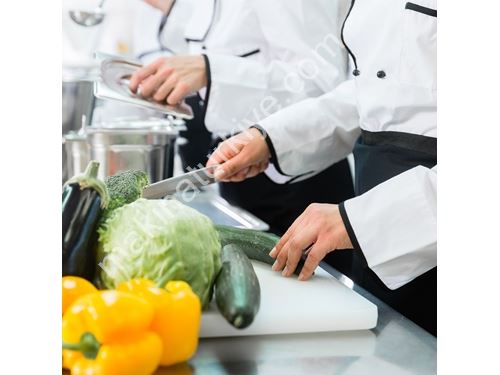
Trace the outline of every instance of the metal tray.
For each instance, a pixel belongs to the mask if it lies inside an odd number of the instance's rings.
[[[184,199],[180,196],[175,196],[176,199],[206,215],[216,224],[226,225],[235,227],[265,231],[269,229],[269,225],[247,211],[235,206],[230,205],[226,200],[217,195],[212,191],[208,190],[197,193],[194,195],[194,199]]]

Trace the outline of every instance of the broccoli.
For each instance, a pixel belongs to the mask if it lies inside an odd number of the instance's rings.
[[[149,180],[148,176],[145,172],[137,170],[127,170],[119,172],[113,176],[110,176],[105,179],[105,184],[108,190],[110,199],[107,209],[103,213],[101,223],[103,223],[112,213],[116,209],[125,205],[133,202],[142,196],[142,192],[144,187],[149,184]]]

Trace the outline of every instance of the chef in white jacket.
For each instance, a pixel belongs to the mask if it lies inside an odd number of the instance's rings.
[[[337,205],[312,204],[291,226],[271,254],[277,260],[273,268],[287,276],[291,275],[304,251],[307,257],[300,279],[309,279],[313,271],[329,252],[339,249],[354,249],[351,277],[358,283],[432,333],[436,335],[436,259],[437,245],[436,234],[437,134],[436,111],[436,0],[419,0],[415,3],[399,0],[353,0],[342,35],[349,53],[352,66],[352,77],[329,93],[318,98],[307,99],[261,120],[255,127],[222,143],[209,161],[209,165],[222,163],[216,173],[220,179],[237,181],[261,172],[261,166],[270,161],[283,175],[304,177],[316,173],[354,150],[356,197]]]
[[[340,39],[340,31],[349,3],[345,0],[291,0],[191,0],[192,16],[186,23],[184,36],[190,53],[159,59],[132,75],[130,87],[133,92],[140,89],[141,95],[174,104],[192,93],[199,93],[186,99],[195,111],[195,119],[187,124],[189,134],[184,135],[191,142],[180,147],[181,153],[209,131],[216,137],[225,138],[285,107],[309,97],[319,96],[331,90],[346,79],[348,64],[347,53]],[[347,160],[342,158],[311,179],[288,187],[275,183],[271,179],[284,180],[272,167],[267,172],[269,176],[262,175],[241,184],[223,183],[220,187],[221,195],[233,204],[243,207],[269,223],[273,231],[283,233],[298,215],[313,201],[338,202],[353,196],[352,180]],[[212,148],[197,142],[193,151],[184,153],[185,167],[198,167],[205,164]],[[185,0],[176,0],[168,11],[173,14],[178,6],[185,5]],[[163,35],[164,45],[172,43],[172,35]],[[170,22],[179,22],[170,15],[166,23],[167,29]]]

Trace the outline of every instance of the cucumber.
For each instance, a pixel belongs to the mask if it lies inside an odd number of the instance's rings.
[[[223,247],[221,255],[222,267],[215,281],[215,299],[218,309],[227,321],[236,328],[241,329],[248,327],[253,321],[260,307],[260,287],[259,282],[249,258],[245,254],[237,245],[230,244]]]
[[[229,226],[219,225],[215,226],[219,234],[221,245],[223,247],[229,244],[235,244],[246,254],[248,258],[262,262],[270,265],[274,265],[275,259],[268,255],[269,253],[281,238],[274,234],[250,229],[243,229]],[[304,265],[304,260],[301,258],[294,272],[298,276]]]

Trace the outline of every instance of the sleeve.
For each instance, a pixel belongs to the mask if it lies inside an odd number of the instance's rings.
[[[266,138],[271,154],[271,161],[275,168],[280,174],[298,181],[318,173],[335,163],[341,160],[351,153],[356,139],[360,136],[359,118],[355,101],[355,83],[353,79],[344,82],[332,91],[320,97],[308,99],[275,113],[259,122],[260,126],[266,134]]]
[[[422,166],[418,166],[392,178],[359,196],[344,202],[340,207],[340,211],[354,247],[363,252],[369,266],[389,289],[397,289],[424,273],[435,267],[437,263],[437,216],[436,203],[437,167],[429,169]]]
[[[326,0],[317,0],[313,6],[308,0],[254,0],[251,4],[259,29],[254,32],[263,35],[259,51],[255,51],[255,55],[247,57],[232,56],[208,51],[207,55],[211,69],[211,92],[207,94],[208,98],[205,122],[208,129],[219,134],[245,128],[254,123],[285,107],[309,97],[316,97],[331,90],[347,78],[347,54],[340,40],[340,29],[347,7],[344,0],[337,2]]]

